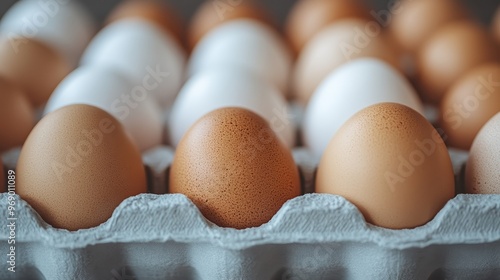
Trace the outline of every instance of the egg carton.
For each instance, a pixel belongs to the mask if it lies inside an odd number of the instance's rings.
[[[259,227],[240,230],[219,227],[204,218],[198,209],[186,196],[179,194],[167,194],[168,171],[174,151],[166,146],[144,153],[151,193],[138,195],[122,202],[108,221],[97,227],[73,232],[54,228],[44,222],[28,204],[16,195],[15,262],[15,273],[8,271],[10,254],[8,209],[8,193],[0,194],[0,204],[4,218],[0,219],[0,250],[5,260],[1,262],[0,279],[45,279],[49,280],[88,279],[140,280],[145,279],[201,279],[205,280],[240,279],[298,280],[317,279],[500,279],[500,195],[474,195],[460,194],[448,202],[432,221],[415,229],[394,230],[382,228],[368,224],[355,206],[340,196],[308,193],[313,191],[315,169],[318,159],[313,157],[304,149],[295,149],[294,157],[301,170],[305,194],[287,202],[269,222]],[[455,150],[450,150],[457,175],[463,174],[463,164],[468,154]],[[11,152],[9,163],[14,165],[17,152]]]

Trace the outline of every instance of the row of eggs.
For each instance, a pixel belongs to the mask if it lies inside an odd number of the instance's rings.
[[[444,144],[433,136],[434,129],[421,115],[422,105],[415,90],[401,73],[399,64],[384,36],[375,36],[355,57],[372,57],[350,61],[335,45],[357,41],[356,32],[367,28],[367,22],[347,11],[344,19],[314,31],[301,48],[294,48],[298,54],[296,70],[290,74],[293,56],[284,42],[268,24],[251,4],[232,7],[233,11],[250,11],[250,19],[233,19],[192,40],[193,51],[187,67],[190,78],[183,87],[185,54],[172,22],[168,21],[157,3],[131,1],[121,6],[110,17],[109,24],[98,33],[85,50],[79,67],[65,78],[72,66],[43,42],[24,38],[10,38],[4,50],[13,70],[4,70],[6,88],[11,92],[19,91],[12,81],[22,85],[33,105],[39,106],[49,99],[42,120],[25,143],[18,167],[18,192],[53,226],[74,230],[98,225],[107,219],[119,202],[125,198],[145,191],[145,176],[136,146],[143,151],[163,143],[163,113],[168,110],[168,137],[177,150],[171,173],[171,191],[185,193],[197,204],[204,215],[218,225],[239,228],[257,226],[269,220],[285,201],[300,194],[299,176],[288,150],[295,145],[295,124],[289,115],[286,100],[291,94],[307,106],[303,128],[304,142],[321,158],[316,191],[343,195],[358,207],[370,223],[392,228],[414,227],[426,223],[453,195],[453,174]],[[494,147],[492,138],[484,137],[480,145],[481,156],[471,156],[478,168],[469,175],[471,192],[495,192],[495,159],[491,159]],[[478,46],[458,50],[459,57],[471,52],[486,53],[485,58],[467,60],[466,69],[487,61],[482,74],[476,69],[466,86],[475,88],[474,78],[483,74],[486,81],[498,81],[497,50],[486,40],[479,40]],[[290,16],[289,35],[298,13],[315,19],[318,11],[339,11],[332,8],[317,8],[337,1],[300,1]],[[490,82],[491,100],[481,103],[497,107],[475,109],[474,116],[487,111],[476,131],[498,110],[498,87]],[[18,105],[6,102],[6,108],[21,120],[30,120],[29,101]],[[193,22],[208,18],[217,23],[216,9],[207,3]],[[425,147],[421,153],[417,143],[434,147],[422,164],[410,155],[427,154]],[[20,8],[37,2],[24,0],[12,9],[23,18],[30,9]],[[460,22],[461,26],[472,26],[470,34],[484,34],[475,24]],[[240,109],[215,109],[235,106],[247,108],[259,115]],[[368,107],[379,102],[397,102],[408,106],[385,104]],[[16,122],[8,134],[23,127]],[[60,32],[64,23],[60,22],[52,28]],[[373,178],[384,174],[383,180],[374,184]],[[11,44],[20,46],[21,55],[11,48]],[[95,201],[91,193],[99,193],[103,198]],[[367,158],[369,154],[379,160],[370,163]],[[369,169],[370,166],[384,166],[385,170]],[[65,25],[71,35],[75,36],[75,29]],[[84,106],[67,106],[74,104],[88,104],[99,108]],[[338,1],[339,5],[350,6],[349,1]],[[493,124],[489,130],[498,131],[498,124]],[[408,161],[399,161],[407,154],[411,156]],[[59,8],[77,7],[70,3]],[[466,96],[472,91],[459,89]],[[46,39],[57,46],[58,40]],[[395,208],[402,214],[394,217]],[[137,18],[137,11],[145,12]],[[459,41],[469,37],[461,35]],[[405,186],[395,188],[399,182]]]

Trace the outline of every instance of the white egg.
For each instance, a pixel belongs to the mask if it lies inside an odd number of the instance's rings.
[[[0,23],[0,33],[10,38],[15,37],[34,38],[39,40],[54,48],[64,55],[72,63],[76,66],[85,48],[95,33],[96,27],[94,20],[83,6],[78,1],[72,0],[45,1],[27,0],[22,0],[15,3],[6,13],[3,17]]]
[[[289,112],[286,100],[275,86],[244,70],[236,69],[217,68],[211,71],[202,72],[190,78],[181,90],[173,106],[169,120],[169,133],[172,145],[177,146],[181,139],[187,131],[199,118],[216,109],[226,107],[240,107],[248,109],[258,114],[269,121],[271,127],[285,144],[289,147],[293,147],[295,138],[295,125],[293,119]]]
[[[339,67],[323,80],[314,93],[306,109],[303,124],[303,139],[306,145],[313,151],[316,156],[321,156],[333,136],[344,123],[357,112],[373,104],[384,102],[391,102],[403,104],[412,108],[422,114],[424,111],[423,106],[416,92],[406,79],[398,71],[381,60],[368,58],[354,60]]]
[[[291,55],[289,50],[278,34],[267,26],[257,21],[244,19],[246,20],[234,20],[227,23],[223,24],[209,32],[197,45],[192,54],[189,64],[189,74],[191,75],[214,68],[214,66],[232,67],[236,66],[249,70],[274,84],[285,94],[287,90],[290,70],[292,64]]]
[[[89,45],[83,56],[81,65],[100,65],[113,66],[122,71],[137,85],[141,85],[151,91],[158,102],[164,107],[169,106],[173,101],[184,80],[185,63],[186,59],[184,52],[176,41],[152,23],[139,19],[127,19],[114,22],[99,32]]]
[[[44,112],[46,114],[65,106],[73,104],[86,104],[95,106],[106,111],[121,121],[125,129],[136,143],[139,148],[143,151],[161,144],[163,137],[163,132],[164,126],[162,122],[162,116],[160,108],[152,99],[147,96],[150,94],[144,87],[133,85],[129,79],[120,72],[113,68],[101,67],[82,67],[75,70],[62,81],[55,90],[48,102]]]

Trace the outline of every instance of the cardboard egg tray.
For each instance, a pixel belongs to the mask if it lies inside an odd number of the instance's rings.
[[[294,157],[301,170],[305,194],[287,202],[270,222],[259,227],[242,230],[218,227],[205,219],[194,204],[182,194],[165,194],[168,171],[174,152],[164,146],[144,154],[144,160],[148,170],[151,194],[144,194],[126,199],[115,211],[111,219],[98,227],[74,232],[53,228],[44,222],[28,204],[16,195],[15,262],[15,274],[8,271],[9,233],[7,216],[8,194],[0,193],[0,206],[4,214],[0,222],[0,249],[2,255],[0,279],[45,279],[49,280],[90,279],[140,280],[145,279],[202,279],[210,280],[261,279],[265,280],[354,279],[500,279],[500,195],[472,195],[460,194],[448,202],[432,221],[416,229],[390,230],[367,224],[356,207],[340,196],[312,193],[316,161],[305,149],[295,149]],[[450,149],[458,178],[463,174],[462,167],[467,155]],[[12,152],[11,159],[4,162],[15,162],[16,152]]]

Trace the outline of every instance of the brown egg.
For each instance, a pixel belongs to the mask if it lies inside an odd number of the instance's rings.
[[[428,38],[442,26],[453,21],[465,19],[468,17],[464,8],[457,0],[420,0],[416,1],[410,0],[402,0],[393,14],[392,22],[390,22],[389,29],[395,38],[395,42],[405,50],[411,52],[417,51]]]
[[[146,177],[140,153],[117,120],[103,110],[87,105],[70,105],[48,114],[34,128],[23,147],[19,158],[17,170],[17,193],[34,208],[45,221],[54,227],[75,230],[95,227],[109,219],[117,206],[127,198],[147,191]]]
[[[22,91],[15,85],[5,79],[0,77],[0,153],[15,147],[22,146],[29,134],[35,123],[34,111],[29,101]]]
[[[187,32],[188,47],[192,49],[196,46],[197,42],[207,33],[214,28],[225,22],[236,19],[246,18],[250,19],[254,19],[271,26],[274,26],[271,16],[261,7],[254,1],[250,0],[242,0],[237,2],[233,1],[205,1],[198,9],[192,19]]]
[[[108,23],[127,18],[139,18],[148,20],[156,24],[165,30],[168,34],[172,34],[177,39],[179,43],[183,44],[184,40],[183,35],[184,32],[183,27],[183,22],[172,9],[172,8],[165,3],[155,0],[127,0],[118,5],[110,14],[107,20]]]
[[[17,84],[25,91],[32,104],[36,107],[43,105],[48,99],[55,88],[58,84],[71,70],[69,63],[58,53],[44,44],[36,40],[21,38],[5,38],[0,41],[0,75]]]
[[[316,192],[341,195],[355,205],[364,216],[367,222],[383,227],[395,229],[412,228],[422,225],[431,220],[454,195],[454,174],[450,158],[443,140],[435,129],[421,114],[406,106],[394,103],[381,103],[366,108],[356,114],[344,124],[331,141],[324,153],[318,168],[316,183]]]
[[[277,212],[286,201],[301,194],[299,175],[291,153],[275,134],[265,120],[256,114],[245,109],[239,108],[222,108],[207,114],[194,124],[183,138],[177,148],[170,174],[170,193],[183,193],[192,200],[207,219],[222,227],[230,227],[240,229],[259,226],[269,221]]]
[[[445,133],[448,137],[447,142],[450,146],[466,150],[470,148],[474,139],[481,128],[488,120],[500,111],[500,63],[490,63],[476,67],[469,71],[456,82],[446,94],[441,103],[440,114],[440,124]]]
[[[466,166],[465,176],[466,186],[466,192],[474,194],[500,194],[500,175],[499,171],[500,163],[500,146],[498,141],[500,138],[500,113],[497,113],[494,117],[489,120],[483,127],[478,134],[473,143]]]
[[[498,44],[500,44],[500,5],[497,9],[496,13],[494,17],[493,24],[492,29],[493,27],[493,31],[494,37],[495,37]]]
[[[302,0],[297,2],[290,12],[285,25],[285,32],[295,52],[299,53],[309,40],[315,35],[324,27],[337,20],[347,18],[359,18],[368,20],[373,19],[370,14],[367,8],[357,1],[347,0]]]
[[[499,47],[495,44],[490,35],[483,27],[476,23],[468,21],[461,21],[452,23],[442,28],[433,35],[421,49],[417,56],[418,79],[421,87],[424,99],[432,103],[438,104],[453,82],[457,81],[458,78],[474,67],[487,62],[499,61],[500,57]]]
[[[327,26],[321,31],[308,43],[300,54],[296,63],[293,75],[292,86],[294,97],[303,104],[307,104],[308,100],[322,80],[336,68],[344,63],[357,58],[364,57],[371,57],[378,58],[387,62],[396,68],[400,69],[398,58],[395,51],[387,44],[386,37],[383,35],[381,27],[374,21],[369,22],[358,19],[344,19]]]

